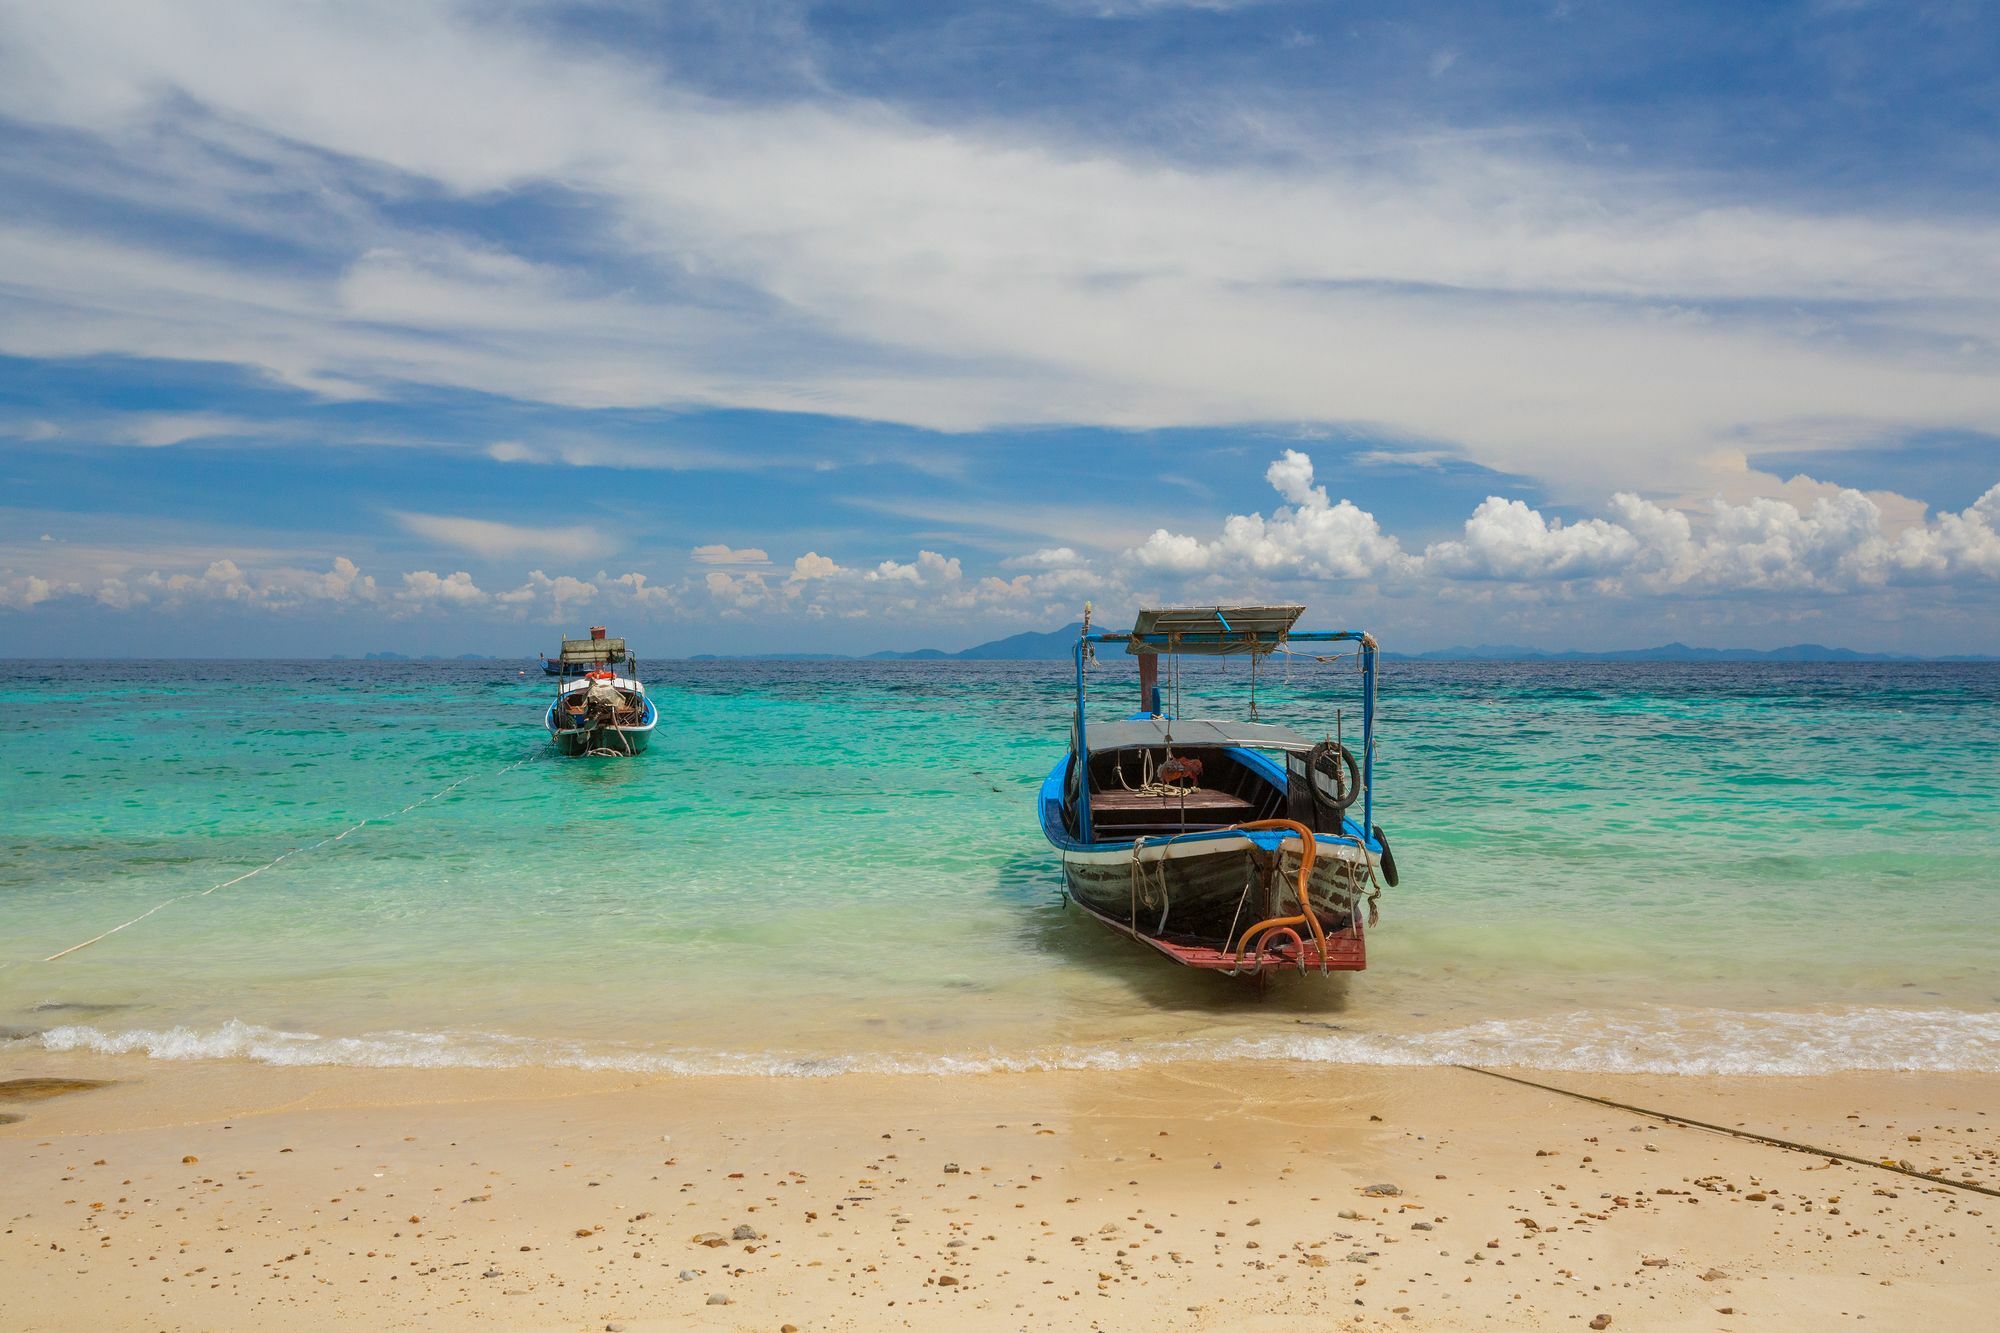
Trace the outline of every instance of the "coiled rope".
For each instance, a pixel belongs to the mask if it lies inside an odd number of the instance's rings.
[[[169,906],[192,899],[203,897],[253,878],[291,858],[340,841],[372,823],[399,817],[440,798],[482,775],[468,774],[440,789],[389,814],[370,817],[308,845],[291,848],[267,862],[239,875],[199,891],[175,896],[164,900],[139,915],[83,941],[36,961],[51,963],[78,952],[142,922]],[[530,761],[524,757],[487,776],[500,777]]]

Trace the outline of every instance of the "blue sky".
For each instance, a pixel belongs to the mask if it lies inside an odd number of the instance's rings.
[[[2000,16],[1981,3],[1403,5],[1074,0],[1015,3],[448,3],[0,4],[0,655],[533,651],[595,619],[662,653],[953,645],[1068,621],[1087,597],[1114,619],[1142,602],[1285,595],[1409,649],[1494,640],[1551,647],[1828,642],[1920,652],[2000,652]]]

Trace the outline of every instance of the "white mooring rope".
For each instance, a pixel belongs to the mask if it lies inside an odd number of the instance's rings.
[[[176,903],[206,896],[254,877],[292,857],[342,840],[371,823],[401,816],[442,797],[479,775],[469,774],[390,814],[365,819],[309,845],[292,848],[254,869],[200,891],[168,898],[139,915],[90,938],[37,961],[50,963],[82,950],[145,920],[163,909]],[[505,766],[490,776],[500,777],[529,761],[525,758]],[[0,964],[0,970],[13,964]]]

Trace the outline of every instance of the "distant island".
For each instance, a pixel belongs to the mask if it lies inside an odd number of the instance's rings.
[[[1695,647],[1676,642],[1649,648],[1596,651],[1578,650],[1548,651],[1515,645],[1460,646],[1415,653],[1383,652],[1384,661],[1665,662],[1984,662],[2000,660],[1990,655],[1958,655],[1938,657],[1860,651],[1816,644],[1800,644],[1771,649]],[[1054,631],[1020,633],[953,652],[932,648],[905,651],[885,650],[859,656],[825,653],[701,654],[686,660],[696,661],[1037,661],[1068,660],[1082,627],[1077,622]]]

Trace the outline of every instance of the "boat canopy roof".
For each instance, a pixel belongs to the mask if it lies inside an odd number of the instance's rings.
[[[1090,725],[1087,732],[1090,752],[1094,754],[1112,751],[1163,746],[1168,743],[1186,747],[1239,747],[1299,752],[1309,751],[1315,742],[1292,729],[1274,724],[1208,719],[1170,719],[1157,716]]]
[[[1126,643],[1128,654],[1236,655],[1269,653],[1282,643],[1305,609],[1302,605],[1223,606],[1141,609]]]
[[[605,664],[623,661],[626,656],[625,640],[621,637],[597,639],[566,639],[562,641],[560,661],[565,664],[593,663]]]

